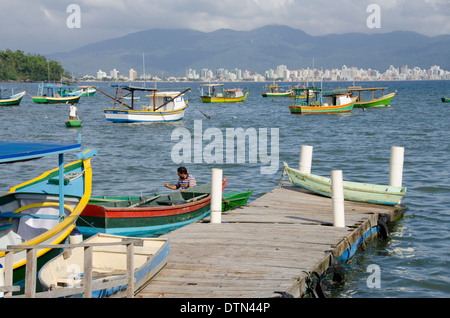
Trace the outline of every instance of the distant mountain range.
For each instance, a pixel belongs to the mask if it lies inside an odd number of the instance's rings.
[[[436,64],[446,70],[450,70],[450,35],[428,37],[414,32],[398,31],[388,33],[366,34],[359,33],[333,34],[322,36],[312,36],[300,30],[280,25],[271,25],[248,31],[238,31],[223,29],[208,33],[186,29],[167,30],[163,29],[154,29],[133,33],[122,37],[89,44],[69,52],[49,54],[50,58],[60,62],[65,70],[76,75],[94,75],[100,69],[108,74],[114,68],[127,77],[130,68],[135,69],[139,75],[143,73],[143,54],[145,54],[145,62],[146,74],[182,76],[188,68],[199,70],[206,68],[213,70],[220,68],[231,69],[238,68],[263,73],[270,68],[274,69],[279,65],[285,65],[291,70],[312,67],[313,58],[315,68],[340,68],[344,65],[377,70],[384,72],[390,65],[427,68]]]

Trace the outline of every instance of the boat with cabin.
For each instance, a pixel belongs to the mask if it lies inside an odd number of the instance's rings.
[[[38,85],[38,90],[37,95],[33,96],[32,97],[33,102],[40,104],[59,104],[74,103],[78,103],[81,96],[81,91],[77,91],[77,86],[66,85],[64,84],[59,84],[43,83]]]
[[[116,88],[114,98],[101,90],[96,88],[101,93],[114,100],[113,108],[104,109],[105,116],[108,121],[117,122],[162,122],[177,121],[183,119],[186,109],[188,106],[188,102],[183,95],[191,89],[188,88],[183,91],[159,91],[155,88],[149,88],[137,87],[120,84],[114,84],[110,86]],[[149,104],[140,106],[136,104],[140,102],[134,98],[136,92],[146,93],[150,93],[145,96],[149,98]]]
[[[6,254],[8,246],[44,245],[48,247],[37,250],[37,257],[38,267],[44,263],[52,250],[49,245],[59,244],[67,238],[75,226],[76,220],[88,203],[91,194],[92,180],[91,157],[97,154],[96,150],[88,150],[77,154],[77,160],[64,165],[64,154],[81,148],[81,143],[68,144],[44,142],[40,143],[22,142],[0,142],[0,163],[8,163],[32,160],[51,155],[58,155],[59,167],[45,172],[35,178],[12,187],[8,192],[0,196],[0,265],[7,266]],[[27,250],[21,249],[13,252],[12,266],[13,270],[13,281],[7,283],[23,286],[23,281],[25,277],[25,265],[27,261]]]
[[[263,98],[264,97],[287,97],[291,96],[292,92],[292,88],[289,86],[280,86],[274,82],[274,83],[270,85],[266,85],[262,88],[265,90],[261,93]]]
[[[331,114],[351,112],[357,97],[351,97],[351,92],[348,90],[341,90],[323,91],[322,88],[308,87],[298,87],[293,89],[293,96],[294,102],[289,107],[291,114],[325,113]],[[314,93],[314,97],[310,98],[310,93]]]
[[[204,84],[200,85],[201,93],[201,98],[202,102],[207,103],[229,103],[242,102],[245,100],[249,93],[248,91],[244,93],[243,90],[239,88],[235,89],[225,89],[223,84]]]

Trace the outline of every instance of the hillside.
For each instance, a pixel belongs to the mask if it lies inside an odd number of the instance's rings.
[[[340,68],[344,65],[367,69],[386,70],[390,65],[399,66],[405,64],[411,67],[418,66],[422,68],[428,68],[433,65],[439,65],[445,70],[450,70],[450,35],[429,37],[412,32],[400,31],[388,33],[366,34],[358,33],[311,36],[300,30],[278,25],[270,25],[250,31],[238,31],[223,29],[208,33],[185,29],[170,30],[154,29],[139,32],[117,38],[89,44],[69,52],[50,54],[51,58],[60,62],[65,69],[77,75],[94,74],[100,69],[108,73],[115,67],[121,74],[128,75],[129,68],[134,68],[140,75],[143,69],[142,56],[145,52],[146,73],[180,76],[189,68],[197,69],[208,68],[214,70],[218,68],[232,69],[236,68],[252,70],[261,73],[280,64],[286,65],[290,69],[297,69],[311,66],[314,58],[315,67]]]

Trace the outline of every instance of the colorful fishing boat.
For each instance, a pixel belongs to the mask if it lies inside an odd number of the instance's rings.
[[[0,263],[5,268],[5,250],[8,245],[51,245],[58,244],[67,238],[74,227],[77,219],[87,204],[91,194],[92,176],[90,157],[96,154],[95,150],[82,152],[77,155],[78,160],[64,165],[64,153],[81,148],[80,144],[29,143],[21,142],[0,142],[0,163],[30,160],[46,156],[58,154],[60,164],[58,168],[46,172],[36,178],[13,187],[6,193],[0,196]],[[25,273],[26,250],[20,250],[13,253],[13,275],[15,284],[22,285]],[[37,250],[38,266],[42,265],[51,248],[46,248]]]
[[[388,87],[367,88],[363,88],[360,86],[355,86],[347,88],[351,91],[350,92],[358,94],[358,98],[355,103],[354,107],[364,108],[373,107],[389,107],[390,103],[392,99],[395,95],[397,91],[390,93],[385,95],[384,91]],[[375,97],[375,92],[381,90],[382,94],[380,97]],[[364,98],[364,92],[369,92],[371,93],[369,97]]]
[[[344,199],[346,200],[380,204],[389,205],[394,205],[398,204],[406,193],[406,188],[402,187],[362,183],[346,181],[343,181]],[[331,179],[294,169],[290,168],[284,161],[283,166],[292,184],[324,196],[332,197],[331,186]]]
[[[201,98],[202,102],[207,103],[229,103],[242,102],[245,100],[249,93],[248,91],[244,93],[242,89],[224,89],[224,84],[204,84],[200,85],[201,93]]]
[[[98,197],[93,197],[90,202],[85,208],[77,222],[77,227],[83,235],[93,235],[97,233],[105,233],[118,235],[135,236],[157,236],[204,218],[209,215],[210,211],[211,193],[211,184],[206,184],[180,191],[173,192],[167,195],[163,195],[159,194],[151,197],[119,197],[107,196],[103,199]],[[223,187],[225,187],[227,178],[223,182]]]
[[[108,121],[117,122],[162,122],[177,121],[183,119],[188,103],[184,96],[185,93],[191,89],[189,88],[181,92],[177,91],[173,92],[169,91],[158,92],[157,88],[148,88],[136,87],[119,84],[110,85],[116,88],[115,97],[109,95],[97,88],[98,91],[114,100],[114,106],[110,109],[104,109],[105,116]],[[134,94],[137,92],[150,92],[150,94],[145,96],[149,97],[149,105],[144,105],[139,108],[134,104],[136,103]],[[129,101],[125,99],[131,95]]]
[[[170,251],[170,241],[165,238],[133,238],[99,233],[85,240],[82,244],[93,244],[92,261],[92,298],[119,298],[127,296],[127,283],[121,283],[117,281],[127,279],[127,250],[125,245],[110,245],[116,243],[133,240],[135,242],[133,259],[135,280],[133,293],[136,294],[149,283],[152,278],[166,265]],[[79,287],[83,287],[85,274],[84,269],[84,246],[71,248],[67,253],[61,253],[43,266],[38,274],[39,280],[44,290],[73,289]],[[84,294],[78,293],[67,295],[66,298],[81,298]],[[96,283],[107,283],[117,286],[107,287],[95,287]]]
[[[2,93],[3,89],[0,89],[0,106],[5,106],[20,105],[20,103],[27,90],[14,94],[14,90],[12,88],[11,91],[11,95],[7,97],[2,96]]]
[[[261,93],[263,98],[264,97],[287,97],[291,96],[292,92],[292,88],[288,86],[280,86],[274,82],[274,83],[270,85],[266,85],[262,88],[265,90]]]
[[[78,103],[82,93],[77,91],[77,86],[72,86],[61,84],[55,84],[43,83],[38,85],[38,91],[36,96],[32,96],[32,100],[36,103],[41,104],[55,104]]]
[[[292,98],[294,99],[293,105],[289,106],[291,114],[325,113],[328,114],[351,112],[357,97],[351,97],[351,94],[349,90],[336,90],[323,92],[321,88],[307,87],[298,87],[293,89],[294,93]],[[314,93],[314,98],[310,98],[310,93]]]
[[[450,102],[450,98],[441,98],[442,102]]]

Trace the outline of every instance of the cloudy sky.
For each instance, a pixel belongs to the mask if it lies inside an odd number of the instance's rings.
[[[8,49],[43,54],[68,51],[90,43],[122,36],[138,31],[156,28],[187,28],[208,32],[223,28],[246,31],[270,24],[285,25],[302,30],[311,35],[354,32],[369,33],[385,33],[398,30],[413,31],[429,36],[450,34],[450,0],[222,0],[218,1],[204,0],[0,0],[0,50]],[[373,8],[374,4],[380,9],[377,13]],[[368,26],[368,19],[372,24],[372,28]]]

